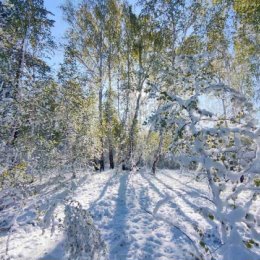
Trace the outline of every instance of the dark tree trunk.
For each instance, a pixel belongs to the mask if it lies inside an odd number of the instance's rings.
[[[99,48],[99,79],[100,83],[99,96],[99,116],[100,126],[102,130],[102,136],[100,137],[101,147],[100,166],[100,172],[105,170],[105,166],[104,147],[103,128],[103,87],[103,55],[102,51],[103,45],[103,35],[102,31],[100,31]]]
[[[163,130],[160,131],[160,136],[158,148],[155,154],[153,163],[152,168],[152,173],[155,174],[157,165],[159,161],[161,156],[161,152],[163,143]]]
[[[105,170],[105,164],[104,153],[102,150],[100,161],[100,172]]]
[[[111,146],[109,149],[109,155],[110,169],[114,169],[114,162],[113,153],[113,149]]]

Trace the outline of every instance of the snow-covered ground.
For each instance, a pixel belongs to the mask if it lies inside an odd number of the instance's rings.
[[[182,173],[178,171],[162,170],[153,176],[147,171],[133,173],[110,171],[91,174],[81,173],[77,180],[71,181],[61,176],[58,181],[50,179],[48,185],[35,184],[35,190],[39,190],[39,193],[35,192],[25,203],[22,211],[13,226],[9,242],[8,254],[11,259],[37,259],[48,260],[63,259],[64,229],[63,225],[64,211],[64,200],[71,198],[81,203],[83,207],[91,212],[96,226],[100,231],[103,239],[107,245],[108,260],[151,260],[155,259],[166,260],[176,259],[181,260],[198,259],[199,254],[205,250],[205,244],[209,247],[208,255],[213,251],[217,253],[221,244],[215,221],[211,217],[203,216],[200,212],[200,206],[211,207],[209,188],[204,178],[197,182],[195,173]],[[4,259],[6,249],[7,233],[2,232],[0,238],[0,258]],[[43,223],[41,227],[35,223]]]

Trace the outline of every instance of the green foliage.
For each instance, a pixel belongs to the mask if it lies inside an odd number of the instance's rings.
[[[214,218],[214,215],[210,214],[208,216],[213,222]]]
[[[0,188],[3,188],[11,186],[16,186],[22,184],[22,185],[31,183],[34,181],[33,176],[27,173],[26,172],[28,166],[26,162],[21,162],[15,165],[11,168],[7,170],[4,170],[0,175]]]
[[[255,26],[257,27],[255,28],[259,28],[260,22],[260,5],[259,1],[255,0],[249,0],[251,1],[245,0],[233,0],[234,4],[233,5],[234,9],[244,24],[245,23],[251,24]]]
[[[208,252],[209,250],[210,249],[206,246],[205,241],[204,243],[201,239],[199,243],[200,245],[200,246],[204,248],[205,252]]]
[[[190,55],[200,54],[203,49],[203,44],[200,39],[199,36],[195,35],[191,35],[186,38],[180,47],[181,48],[178,48],[176,52],[179,56],[181,54]]]
[[[245,246],[249,249],[253,248],[254,246],[259,247],[259,244],[252,239],[249,240],[245,241],[244,242]]]
[[[256,187],[260,187],[260,179],[254,179],[254,183]]]

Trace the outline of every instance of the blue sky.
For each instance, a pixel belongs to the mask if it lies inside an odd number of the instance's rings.
[[[51,66],[53,68],[57,68],[60,63],[62,62],[63,58],[63,49],[60,45],[60,43],[64,42],[64,41],[63,37],[66,30],[67,26],[66,22],[63,20],[62,16],[62,12],[59,7],[64,1],[62,0],[44,0],[46,9],[54,14],[55,15],[50,18],[56,21],[55,22],[53,29],[52,27],[52,33],[58,45],[58,49],[55,52],[55,53],[48,62]]]

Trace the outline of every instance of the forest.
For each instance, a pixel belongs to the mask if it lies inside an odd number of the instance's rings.
[[[260,260],[260,89],[260,2],[256,0],[71,0],[52,1],[62,13],[65,31],[62,41],[58,41],[53,32],[57,16],[45,7],[47,0],[0,0],[0,259],[85,260]],[[56,66],[51,65],[58,49],[62,54],[62,61]]]

